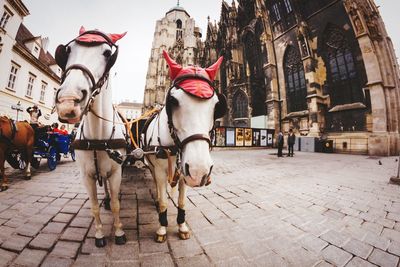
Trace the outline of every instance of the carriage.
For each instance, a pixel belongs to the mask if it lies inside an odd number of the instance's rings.
[[[32,165],[34,168],[38,168],[42,158],[46,158],[48,167],[51,171],[55,169],[62,156],[66,158],[70,155],[72,160],[75,161],[75,152],[71,146],[72,136],[70,135],[64,135],[56,133],[50,133],[39,137],[35,145],[33,156]]]
[[[63,135],[56,133],[47,133],[39,136],[36,141],[33,153],[32,165],[35,169],[39,168],[40,162],[42,158],[46,158],[48,167],[51,171],[55,169],[62,156],[66,158],[70,156],[73,161],[75,161],[75,152],[71,145],[73,137],[70,135]],[[25,169],[26,165],[24,157],[19,150],[15,149],[10,152],[7,157],[7,162],[15,169]]]

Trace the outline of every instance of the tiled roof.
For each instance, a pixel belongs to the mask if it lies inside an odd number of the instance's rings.
[[[25,25],[21,23],[21,24],[17,33],[16,40],[19,44],[26,48],[25,43],[41,37],[36,37],[27,29]],[[40,54],[39,57],[39,61],[40,61],[47,66],[53,65],[56,64],[54,57],[47,51],[45,54],[45,51],[41,48]]]

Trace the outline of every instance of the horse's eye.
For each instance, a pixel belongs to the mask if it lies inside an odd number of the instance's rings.
[[[103,55],[107,58],[111,57],[111,50],[108,50],[104,51]]]

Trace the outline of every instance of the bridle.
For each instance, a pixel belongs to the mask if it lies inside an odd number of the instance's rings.
[[[76,38],[72,40],[65,45],[59,45],[56,50],[55,57],[57,64],[62,68],[63,72],[61,79],[61,84],[64,82],[68,75],[71,70],[79,70],[90,79],[91,83],[90,93],[89,99],[81,115],[81,118],[89,112],[91,111],[91,107],[95,98],[101,91],[101,89],[109,77],[109,72],[111,68],[114,64],[117,58],[118,54],[118,47],[107,35],[102,32],[94,30],[90,30],[92,31],[87,31],[81,34]],[[104,72],[98,81],[96,83],[94,76],[90,70],[85,66],[81,64],[72,64],[66,68],[69,52],[69,45],[74,42],[89,46],[99,45],[99,42],[94,42],[93,44],[89,44],[85,42],[80,42],[79,37],[90,34],[98,35],[103,37],[106,41],[102,43],[107,43],[111,48],[114,47],[116,48],[115,52],[109,58]],[[61,89],[58,89],[56,93],[55,100],[58,104],[58,95]],[[86,96],[82,97],[85,98]]]
[[[166,104],[165,106],[167,114],[168,120],[168,125],[171,137],[178,148],[178,151],[182,153],[183,148],[189,143],[194,141],[201,140],[206,141],[208,144],[210,149],[212,148],[212,144],[211,140],[213,135],[214,123],[212,128],[208,134],[194,134],[187,137],[183,140],[180,140],[177,134],[177,131],[173,123],[171,102],[172,102],[171,90],[174,88],[182,90],[186,93],[193,96],[198,97],[189,93],[179,86],[180,83],[186,80],[199,80],[207,82],[212,89],[214,93],[209,97],[201,99],[208,99],[212,98],[215,94],[215,89],[213,83],[206,77],[202,75],[196,73],[194,74],[188,74],[177,77],[173,82],[173,85],[169,88],[166,99]]]

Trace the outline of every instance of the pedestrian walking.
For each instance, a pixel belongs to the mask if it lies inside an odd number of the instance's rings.
[[[280,131],[278,135],[278,141],[277,139],[278,145],[278,157],[282,157],[283,156],[282,152],[284,144],[284,137],[282,131]]]
[[[292,129],[289,130],[288,141],[287,140],[288,144],[288,154],[287,156],[289,157],[293,157],[294,153],[295,137],[295,135]]]

